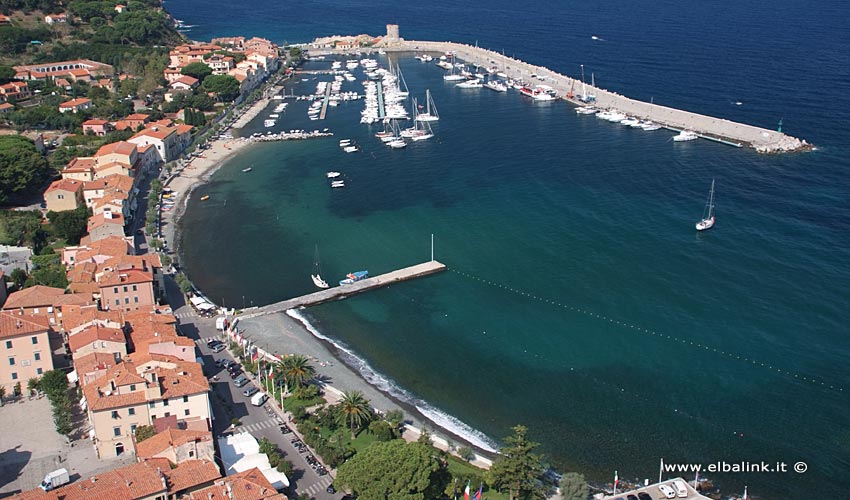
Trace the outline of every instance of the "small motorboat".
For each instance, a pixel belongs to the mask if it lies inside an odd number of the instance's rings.
[[[250,172],[252,171],[252,167],[249,167],[242,169],[242,172],[246,172],[244,173]]]
[[[327,178],[332,179],[339,177],[341,174],[340,172],[330,171],[326,173]]]

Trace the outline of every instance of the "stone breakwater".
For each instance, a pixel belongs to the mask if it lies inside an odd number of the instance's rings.
[[[690,130],[705,138],[740,147],[749,146],[761,153],[776,153],[807,150],[813,147],[803,140],[772,130],[632,99],[585,83],[588,94],[596,94],[595,108],[615,108],[626,114],[642,119],[651,120],[671,130]],[[577,105],[584,105],[577,97],[582,91],[582,81],[557,73],[547,68],[533,65],[487,49],[454,42],[444,42],[401,40],[381,48],[387,51],[398,52],[402,51],[447,53],[452,52],[461,60],[484,67],[496,67],[514,80],[522,80],[530,85],[543,84],[553,88],[564,99]],[[318,50],[325,53],[344,52],[325,49]],[[571,90],[575,97],[567,97]]]

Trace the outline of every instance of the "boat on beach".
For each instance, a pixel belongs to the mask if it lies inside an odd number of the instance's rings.
[[[368,277],[368,271],[364,270],[365,271],[358,271],[347,274],[345,279],[344,279],[339,282],[340,285],[345,285],[352,284],[357,281],[359,281]]]
[[[714,207],[714,197],[715,181],[713,178],[708,199],[704,211],[702,219],[696,223],[696,229],[699,231],[703,231],[712,228],[715,222]]]

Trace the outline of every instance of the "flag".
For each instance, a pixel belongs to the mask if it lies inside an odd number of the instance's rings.
[[[616,494],[618,483],[618,473],[615,469],[614,480],[614,494]]]
[[[480,482],[479,490],[474,494],[473,499],[474,500],[482,500],[483,486],[482,482],[481,484]]]
[[[470,500],[470,481],[468,480],[467,484],[464,490],[464,500]]]
[[[268,378],[272,378],[273,374],[273,366],[271,363],[269,366]]]

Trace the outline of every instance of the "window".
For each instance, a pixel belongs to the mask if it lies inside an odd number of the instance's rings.
[[[12,347],[12,342],[13,341],[10,340],[6,341],[6,347],[7,349],[11,349]]]
[[[119,288],[115,287],[114,286],[113,293],[117,294],[118,293],[118,289]]]
[[[137,426],[136,424],[132,424],[130,427],[130,430],[132,434],[136,434],[135,433]],[[191,454],[191,451],[190,452]]]
[[[40,353],[41,352],[35,352],[34,355],[34,360],[36,361],[40,361],[41,358]]]
[[[129,304],[129,297],[126,297],[124,298],[125,304]]]
[[[194,456],[194,452],[193,450],[189,450],[188,454],[189,458],[193,458]]]
[[[9,357],[9,364],[10,366],[14,366],[15,364],[15,358],[13,357]]]
[[[164,417],[166,418],[170,416],[170,412],[165,412]]]
[[[188,403],[189,399],[188,395],[184,395],[183,397],[183,401],[184,403]]]
[[[38,337],[36,336],[32,336],[31,339],[33,345],[38,344]]]
[[[43,373],[43,369],[41,368],[37,368],[37,373],[38,375],[42,375]]]
[[[134,296],[134,303],[139,303],[139,299],[138,296]]]
[[[168,399],[163,399],[163,406],[168,406],[169,404],[169,403]]]
[[[136,388],[135,384],[130,384],[129,389],[132,392],[136,390]]]
[[[128,291],[128,287],[127,286],[123,286],[123,292],[127,293],[126,292]]]
[[[135,415],[135,408],[129,408],[128,411],[128,415],[130,416]]]
[[[64,199],[64,195],[62,194],[57,194],[57,199]]]
[[[135,291],[133,292],[137,291],[137,285],[132,285],[132,291]]]
[[[121,436],[121,428],[119,425],[118,427],[114,427],[113,430],[114,436]]]
[[[187,416],[191,415],[190,414],[190,410],[189,409],[185,409],[184,411],[184,415]]]
[[[150,401],[149,404],[149,408],[153,408],[155,407],[155,403],[154,401]]]
[[[115,300],[115,304],[116,306],[120,305],[120,300],[116,298]]]
[[[16,372],[12,372],[11,375],[11,379],[13,380],[17,380],[18,378],[18,374]]]
[[[119,418],[119,414],[117,410],[113,410],[111,413],[112,419],[117,419]]]

